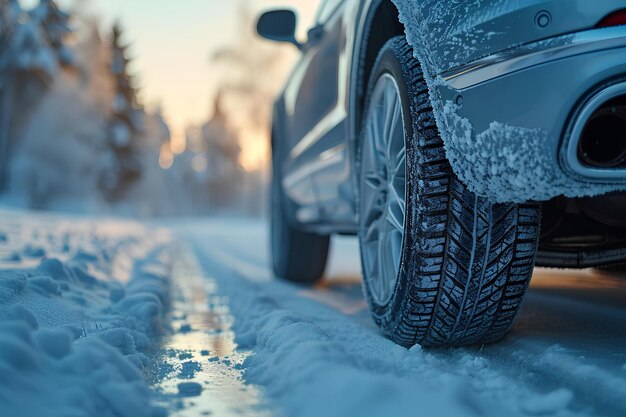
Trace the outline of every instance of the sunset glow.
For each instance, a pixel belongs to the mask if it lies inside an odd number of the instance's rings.
[[[255,171],[263,168],[266,164],[269,158],[269,135],[264,131],[260,131],[252,129],[246,129],[240,133],[240,140],[241,152],[239,155],[239,162],[244,170],[249,171]]]
[[[212,98],[219,89],[219,73],[212,67],[210,58],[215,52],[236,41],[241,34],[241,26],[238,21],[240,8],[245,5],[256,15],[267,9],[276,8],[292,8],[299,12],[298,36],[303,40],[312,22],[318,0],[294,0],[290,1],[270,0],[246,0],[228,2],[211,0],[190,0],[182,4],[169,1],[151,0],[91,0],[77,3],[73,0],[59,0],[59,4],[71,7],[78,3],[80,11],[99,18],[103,36],[108,36],[108,28],[116,21],[121,21],[132,56],[131,67],[138,83],[140,100],[149,108],[161,106],[172,133],[172,143],[168,152],[177,155],[185,151],[186,147],[184,131],[188,125],[200,125],[211,117]],[[254,132],[243,123],[236,127],[241,133],[240,144],[242,151],[239,160],[245,170],[256,170],[265,165],[269,154],[266,132]],[[292,46],[276,44],[276,48],[281,48],[289,52],[284,55],[285,76],[299,54]],[[36,0],[21,0],[25,7],[36,5]],[[272,80],[277,91],[283,80]],[[145,9],[150,9],[150,19],[146,20]],[[166,151],[165,162],[170,161]],[[252,22],[249,31],[255,30]]]
[[[172,132],[170,143],[170,150],[174,155],[178,155],[184,152],[186,148],[186,138],[184,130],[177,127],[171,128]]]
[[[159,158],[159,166],[163,169],[168,169],[172,167],[174,160],[174,156],[172,153],[168,144],[163,144],[160,151]]]

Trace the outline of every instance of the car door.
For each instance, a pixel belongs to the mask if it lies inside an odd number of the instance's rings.
[[[342,55],[345,49],[345,33],[342,12],[345,0],[323,0],[318,11],[315,25],[309,32],[309,39],[303,50],[303,55],[287,85],[284,94],[287,139],[290,151],[285,164],[285,189],[297,199],[302,200],[304,190],[309,190],[319,206],[321,197],[329,187],[316,183],[315,174],[325,168],[324,164],[331,163],[333,159],[320,160],[320,156],[345,142],[345,124],[346,112],[344,96],[345,86],[341,81],[340,70]],[[336,195],[337,184],[331,184],[331,194]]]
[[[289,119],[287,127],[291,143],[290,149],[294,147],[326,116],[337,103],[338,91],[339,46],[341,34],[341,19],[333,18],[344,0],[322,0],[316,19],[314,27],[309,30],[309,38],[304,46],[303,55],[285,90],[285,109]]]

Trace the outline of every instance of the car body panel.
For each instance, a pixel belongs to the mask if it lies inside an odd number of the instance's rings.
[[[440,73],[512,47],[565,34],[586,30],[594,27],[603,17],[626,6],[622,0],[581,1],[575,0],[393,0],[403,16],[405,25],[419,27],[421,37],[420,46],[425,49],[421,52],[428,57],[431,70]],[[542,13],[549,15],[549,22],[543,27],[538,24],[537,19]]]
[[[439,111],[441,132],[446,140],[447,154],[458,176],[475,192],[497,201],[511,201],[522,202],[527,200],[546,201],[558,195],[577,197],[595,195],[626,189],[626,169],[603,170],[606,175],[575,173],[564,164],[562,144],[577,140],[569,134],[569,127],[578,115],[577,108],[599,89],[604,88],[626,76],[626,25],[565,35],[523,47],[523,55],[518,55],[520,48],[513,48],[502,54],[509,58],[498,63],[495,55],[487,58],[496,62],[482,67],[477,64],[475,69],[460,69],[463,73],[462,77],[473,79],[469,86],[455,78],[437,87],[443,111]],[[462,106],[453,104],[461,98]],[[486,73],[481,76],[474,76],[479,72]]]

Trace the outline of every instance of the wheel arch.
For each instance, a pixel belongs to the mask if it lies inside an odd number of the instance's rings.
[[[358,140],[367,91],[367,85],[379,51],[388,40],[396,36],[405,35],[404,27],[399,18],[399,12],[392,0],[372,0],[367,2],[362,11],[352,59],[353,65],[349,111],[350,129],[349,133],[351,153],[353,157],[357,154]]]

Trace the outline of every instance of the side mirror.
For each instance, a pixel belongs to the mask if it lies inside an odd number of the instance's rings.
[[[290,43],[294,45],[299,49],[302,49],[302,44],[297,41],[295,37],[297,17],[295,13],[291,10],[274,10],[263,13],[259,18],[257,25],[257,33],[263,38],[274,41]]]

